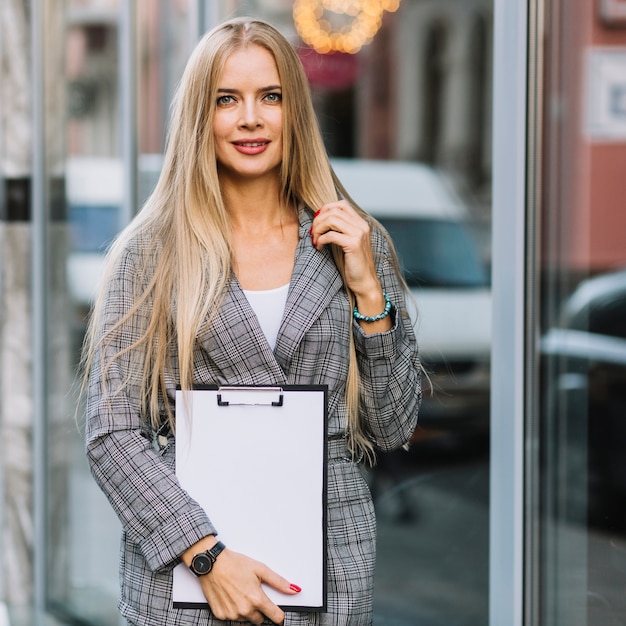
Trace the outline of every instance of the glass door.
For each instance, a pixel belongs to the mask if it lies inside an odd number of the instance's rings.
[[[590,626],[626,623],[626,516],[624,506],[626,491],[626,392],[626,214],[624,210],[626,158],[626,15],[624,2],[613,0],[593,3],[552,0],[544,4],[544,40],[536,41],[545,53],[538,104],[543,120],[537,151],[543,183],[538,189],[536,236],[537,315],[536,422],[536,495],[532,502],[538,531],[534,538],[538,565],[532,584],[537,595],[535,623],[551,626]]]
[[[490,441],[492,318],[491,264],[493,7],[491,0],[384,2],[378,33],[358,50],[317,49],[293,11],[293,3],[271,0],[255,2],[136,2],[133,11],[115,0],[65,1],[65,68],[54,78],[64,81],[69,99],[64,127],[66,188],[69,239],[63,255],[70,310],[50,312],[72,339],[64,373],[72,379],[106,245],[147,197],[159,173],[169,102],[189,52],[200,31],[225,16],[250,13],[269,20],[289,36],[301,56],[311,84],[318,117],[336,171],[357,202],[386,225],[397,246],[414,302],[413,314],[425,370],[423,411],[409,451],[380,454],[378,466],[367,472],[378,516],[378,565],[375,584],[375,624],[382,626],[485,625],[489,620]],[[48,394],[49,406],[57,402],[61,428],[49,433],[48,446],[63,441],[50,459],[49,563],[48,602],[57,614],[89,624],[117,625],[119,523],[90,477],[74,421],[74,396],[64,393],[73,386],[67,381],[58,395]],[[352,17],[334,3],[321,3],[335,23],[349,27]],[[404,177],[404,189],[383,187],[392,176]],[[55,354],[52,334],[47,345],[51,360]],[[409,216],[398,208],[408,201],[412,208]]]

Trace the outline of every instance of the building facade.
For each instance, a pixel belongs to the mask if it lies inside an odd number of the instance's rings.
[[[375,625],[591,626],[626,623],[626,465],[622,451],[626,445],[626,269],[626,3],[622,0],[410,0],[386,3],[376,35],[357,52],[315,50],[306,42],[290,1],[272,0],[5,0],[0,5],[0,464],[0,626],[40,623],[117,624],[119,522],[91,479],[83,453],[77,379],[80,346],[107,244],[141,207],[158,176],[165,140],[169,105],[190,50],[203,32],[230,15],[252,15],[271,20],[294,44],[304,62],[329,155],[335,158],[419,165],[450,188],[464,212],[463,225],[491,279],[482,284],[422,280],[417,290],[418,333],[433,386],[410,451],[381,456],[378,466],[367,473],[378,513],[378,562],[375,597]],[[353,17],[332,0],[318,0],[320,15],[337,29],[350,28]],[[458,248],[446,237],[436,240],[438,270],[458,260]],[[478,291],[489,298],[490,315],[478,314]],[[472,323],[488,328],[482,345]]]

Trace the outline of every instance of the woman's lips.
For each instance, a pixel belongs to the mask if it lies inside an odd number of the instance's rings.
[[[255,155],[265,151],[270,142],[267,140],[256,140],[252,141],[240,141],[232,142],[237,151],[243,154],[250,155]]]

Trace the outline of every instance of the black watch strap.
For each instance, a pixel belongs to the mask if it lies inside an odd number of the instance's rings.
[[[195,555],[192,560],[189,569],[197,576],[202,576],[208,574],[211,570],[219,554],[225,549],[225,545],[221,541],[217,541],[217,543],[210,549],[204,552]]]

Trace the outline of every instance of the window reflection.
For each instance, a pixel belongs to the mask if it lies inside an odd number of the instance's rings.
[[[625,334],[626,290],[626,269],[615,272],[603,273],[581,282],[562,307],[560,325],[548,331],[542,339],[542,353],[546,361],[544,386],[546,398],[552,398],[546,407],[549,430],[545,431],[546,478],[554,482],[544,485],[548,511],[558,524],[550,537],[546,536],[546,549],[554,549],[559,540],[573,552],[565,562],[558,552],[545,554],[546,560],[555,560],[560,572],[567,564],[587,582],[574,586],[579,610],[587,612],[588,620],[580,624],[612,623],[602,621],[626,615],[624,592],[626,581],[626,511],[623,504],[626,493],[626,423],[624,419],[626,412],[626,338]],[[568,612],[559,605],[559,598],[549,598],[558,613],[557,623],[564,623]],[[566,602],[570,594],[563,588],[561,601]],[[564,471],[555,472],[559,465]]]
[[[467,226],[455,221],[431,219],[414,220],[397,218],[384,218],[380,221],[388,231],[394,241],[408,285],[412,287],[485,287],[488,283],[487,273]]]
[[[378,550],[375,592],[375,625],[488,624],[489,426],[491,296],[487,276],[490,261],[491,133],[491,3],[445,3],[428,1],[403,3],[362,56],[358,90],[355,145],[348,161],[335,159],[336,172],[354,200],[380,220],[394,238],[416,302],[416,328],[421,354],[431,380],[425,380],[424,403],[411,450],[380,455],[380,463],[368,476],[375,498],[378,517]],[[434,199],[427,179],[407,181],[401,177],[408,167],[423,168],[435,178],[444,174],[463,208],[448,212],[450,200]]]
[[[617,8],[620,2],[582,3],[575,6],[561,0],[552,0],[545,5],[547,42],[543,109],[545,113],[544,147],[542,152],[544,187],[540,219],[542,224],[540,306],[540,485],[540,568],[541,622],[544,626],[618,624],[626,621],[626,517],[623,504],[626,493],[626,393],[626,245],[623,200],[626,189],[623,173],[626,166],[626,127],[617,95],[623,89],[626,72],[626,23]]]
[[[50,539],[47,599],[51,610],[60,617],[86,624],[118,625],[117,599],[119,595],[118,572],[119,521],[91,478],[85,461],[82,441],[74,423],[77,382],[71,380],[76,371],[85,328],[103,264],[104,251],[120,229],[125,165],[121,159],[120,67],[119,54],[123,15],[118,0],[65,0],[65,11],[57,10],[56,17],[65,19],[65,55],[64,73],[51,72],[50,81],[65,88],[67,94],[65,132],[65,197],[63,203],[67,210],[66,243],[61,247],[54,230],[50,231],[50,245],[63,259],[65,293],[63,310],[56,306],[49,313],[51,329],[48,348],[55,381],[62,379],[48,394],[52,414],[62,413],[62,424],[56,424],[50,436],[50,506],[48,534]],[[135,41],[139,57],[138,86],[140,109],[137,139],[141,152],[157,153],[162,150],[167,107],[191,42],[192,27],[187,0],[169,3],[137,2]],[[146,173],[138,178],[138,195],[143,201],[154,184],[152,157],[142,157],[138,167]],[[58,348],[61,327],[71,335],[71,353],[64,366]],[[82,411],[78,406],[77,414],[80,422]]]
[[[425,168],[432,179],[447,179],[455,201],[454,219],[443,218],[440,205],[430,207],[429,219],[416,220],[416,204],[430,200],[430,186],[382,187],[384,199],[374,207],[367,204],[374,196],[365,185],[374,179],[366,173],[353,181],[346,169],[338,174],[356,200],[383,222],[396,242],[417,305],[417,333],[434,393],[429,394],[428,380],[421,421],[410,451],[381,455],[379,466],[369,474],[379,516],[379,563],[376,586],[376,624],[487,624],[490,289],[488,280],[490,201],[490,144],[491,2],[467,2],[462,6],[430,0],[418,3],[402,2],[398,13],[389,14],[375,40],[356,57],[314,58],[318,72],[310,77],[318,115],[329,153],[364,167],[372,160],[377,172]],[[69,0],[66,77],[69,96],[67,132],[67,194],[70,241],[66,266],[73,313],[70,320],[77,357],[106,246],[119,230],[124,165],[120,156],[119,71],[120,3],[116,0]],[[117,624],[119,524],[88,474],[79,437],[74,438],[69,456],[68,535],[64,546],[66,575],[51,590],[51,602],[61,612],[93,624]],[[152,189],[160,168],[168,107],[197,29],[194,3],[137,1],[138,95],[138,196],[140,205]],[[294,36],[290,3],[257,2],[253,10]],[[248,14],[249,3],[221,3],[221,12]],[[406,212],[396,215],[393,202],[413,203]],[[343,63],[345,76],[340,81],[335,63]]]

